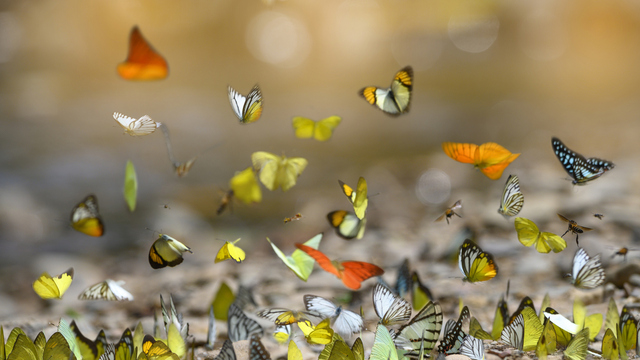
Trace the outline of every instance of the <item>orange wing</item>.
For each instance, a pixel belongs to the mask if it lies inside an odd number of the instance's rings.
[[[475,164],[475,154],[477,149],[477,145],[468,143],[463,143],[445,142],[441,144],[445,153],[451,158],[455,160],[460,162],[465,163]]]
[[[507,160],[513,154],[508,150],[497,143],[489,142],[483,144],[479,146],[477,151],[475,155],[474,162],[475,166],[481,169],[488,167],[493,165],[500,164]]]
[[[342,278],[342,274],[336,267],[332,261],[325,255],[321,252],[308,246],[302,244],[296,243],[295,246],[299,249],[303,251],[316,260],[317,263],[326,271],[338,277],[338,278]]]
[[[500,178],[505,168],[520,155],[519,153],[517,154],[511,154],[507,159],[500,163],[480,169],[482,173],[491,179],[496,180]]]
[[[342,275],[342,280],[345,286],[354,290],[358,290],[361,286],[361,282],[374,276],[379,276],[384,274],[384,270],[376,265],[370,263],[354,261],[348,261],[341,264],[343,268]]]
[[[130,36],[129,52],[126,61],[118,65],[117,70],[119,74],[123,79],[130,80],[160,80],[168,77],[168,66],[167,62],[159,53],[155,51],[149,43],[145,40],[137,26],[132,29]]]

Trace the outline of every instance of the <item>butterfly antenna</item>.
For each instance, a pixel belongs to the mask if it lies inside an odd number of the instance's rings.
[[[168,128],[165,124],[161,124],[161,128],[163,132],[164,137],[167,148],[169,159],[174,166],[177,163],[175,159],[173,154],[171,142]]]

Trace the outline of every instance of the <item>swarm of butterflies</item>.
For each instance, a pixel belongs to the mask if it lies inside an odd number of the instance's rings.
[[[312,349],[318,349],[320,360],[355,359],[391,360],[405,357],[413,359],[460,353],[474,360],[484,360],[484,340],[500,342],[490,350],[500,357],[531,351],[542,359],[562,348],[564,356],[572,360],[584,360],[588,353],[610,359],[627,358],[627,351],[639,346],[637,320],[625,306],[619,316],[615,302],[610,300],[601,351],[588,346],[600,333],[603,321],[601,313],[587,316],[584,304],[575,300],[572,321],[552,309],[547,295],[538,314],[530,298],[523,299],[515,313],[508,315],[507,294],[498,303],[491,333],[485,331],[461,299],[458,317],[444,322],[442,307],[405,260],[401,266],[395,286],[388,285],[380,278],[386,270],[374,264],[355,260],[335,261],[319,250],[323,234],[319,234],[303,243],[297,243],[291,255],[286,255],[272,240],[267,239],[277,257],[301,280],[306,282],[312,274],[315,264],[337,278],[348,290],[359,291],[367,279],[378,278],[370,294],[378,321],[375,329],[366,329],[364,311],[354,312],[323,297],[311,294],[303,295],[301,309],[269,308],[255,313],[274,325],[273,339],[288,347],[288,360],[302,360],[301,343],[293,340],[299,333]],[[179,359],[187,356],[188,326],[177,312],[171,298],[169,311],[161,298],[165,335],[155,326],[154,336],[146,335],[140,323],[133,333],[127,328],[118,342],[109,344],[103,331],[94,341],[86,338],[74,323],[60,321],[57,332],[47,340],[41,332],[33,342],[17,327],[0,349],[0,359]],[[205,347],[212,349],[217,347],[216,319],[227,321],[227,337],[215,360],[236,360],[233,342],[249,340],[250,360],[264,360],[272,358],[262,342],[266,331],[245,309],[257,305],[250,290],[240,286],[237,295],[223,282],[209,308],[209,330]],[[248,204],[262,202],[260,183],[269,190],[291,190],[309,163],[305,158],[280,156],[257,150],[251,157],[251,165],[232,176],[217,213],[222,214],[234,198]],[[579,244],[579,235],[592,230],[558,213],[558,218],[567,224],[567,231],[561,235],[541,231],[532,220],[516,216],[514,226],[518,239],[524,246],[533,247],[540,253],[561,252],[568,246],[563,237],[568,233],[575,235],[578,247],[573,259],[571,282],[577,289],[592,290],[604,284],[605,276],[599,255],[591,256]],[[519,155],[494,142],[480,144],[444,142],[442,148],[445,154],[458,162],[471,164],[491,180],[499,180],[505,170]],[[354,188],[338,179],[339,187],[354,209],[330,211],[327,215],[328,224],[345,240],[362,239],[365,233],[369,198],[367,181],[361,176]],[[130,35],[129,53],[126,61],[118,65],[117,72],[123,79],[141,81],[165,79],[168,75],[168,63],[144,38],[135,26]],[[396,73],[389,88],[365,87],[358,92],[367,102],[391,116],[399,116],[409,112],[413,85],[413,69],[408,65]],[[574,185],[587,185],[615,167],[611,161],[584,157],[554,137],[551,141],[553,151]],[[464,282],[479,283],[493,279],[499,273],[496,258],[467,238],[458,249],[458,264]],[[183,163],[174,158],[168,127],[146,115],[137,119],[117,112],[112,116],[129,136],[145,136],[162,129],[170,161],[177,176],[186,176],[199,155]],[[153,270],[180,265],[191,248],[167,234],[159,234],[149,249],[148,260]],[[106,232],[95,195],[88,195],[72,209],[70,223],[74,229],[89,236],[100,237]],[[227,91],[232,110],[242,125],[260,120],[263,109],[262,93],[257,83],[245,97],[229,85]],[[292,124],[296,138],[328,141],[342,120],[336,115],[318,121],[294,116]],[[55,276],[44,273],[33,282],[33,289],[42,299],[61,299],[73,281],[74,268]],[[134,301],[133,295],[123,288],[124,282],[108,279],[82,291],[78,298],[84,300]],[[497,212],[507,219],[518,215],[525,204],[517,175],[508,175]],[[133,163],[129,161],[125,165],[124,198],[131,212],[136,208],[138,181]],[[239,264],[247,259],[238,239],[223,244],[215,258],[215,263],[231,259]],[[454,216],[461,217],[462,200],[458,200],[434,221],[454,221]],[[361,334],[366,331],[376,332],[372,348],[365,348]],[[284,223],[301,220],[304,216],[299,213],[284,219]],[[616,253],[626,256],[626,250]]]

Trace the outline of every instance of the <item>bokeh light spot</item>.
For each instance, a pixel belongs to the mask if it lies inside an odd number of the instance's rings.
[[[499,21],[493,14],[474,15],[466,14],[451,17],[448,24],[448,33],[449,37],[456,47],[463,51],[473,53],[479,53],[485,51],[491,47],[498,37]]]
[[[246,45],[254,57],[264,62],[285,67],[294,67],[302,63],[307,57],[310,51],[311,45],[311,38],[304,24],[297,20],[291,17],[281,13],[273,11],[266,11],[257,16],[249,23],[246,35]]]
[[[451,190],[451,182],[449,176],[444,172],[438,169],[427,169],[420,177],[416,185],[416,194],[420,202],[421,202],[425,205],[429,205],[440,204],[447,200],[450,196]]]

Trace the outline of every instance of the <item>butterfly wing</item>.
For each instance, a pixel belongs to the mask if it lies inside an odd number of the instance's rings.
[[[287,256],[274,244],[267,238],[277,256],[284,262],[286,266],[290,268],[301,280],[306,281],[310,275],[313,269],[314,259],[304,252],[298,249],[295,250],[291,256]],[[317,250],[317,249],[322,238],[322,234],[318,234],[303,244],[305,245]]]
[[[475,160],[474,161],[476,151],[478,147],[477,145],[469,143],[463,143],[445,142],[441,144],[446,155],[455,160],[459,162],[473,164]]]
[[[271,356],[262,343],[259,336],[256,334],[252,334],[250,340],[250,349],[249,360],[270,360]]]
[[[386,326],[379,324],[376,330],[373,346],[371,351],[370,360],[398,360],[398,355],[393,341]]]
[[[552,137],[552,147],[556,156],[565,170],[573,179],[573,185],[584,185],[588,182],[594,180],[599,177],[610,168],[613,168],[612,163],[595,158],[587,160],[584,156],[573,151],[567,147],[558,138]]]
[[[228,86],[228,95],[231,106],[235,114],[242,124],[252,123],[256,121],[260,118],[262,111],[262,95],[258,85],[256,84],[246,97],[240,94],[230,86]]]
[[[245,260],[246,256],[245,251],[235,245],[236,242],[240,240],[239,238],[233,242],[226,241],[225,243],[219,251],[216,256],[214,263],[217,263],[225,260],[232,259],[238,263],[240,263]]]
[[[437,349],[439,353],[443,353],[447,355],[458,353],[466,335],[462,328],[465,321],[470,318],[470,314],[468,309],[465,305],[460,314],[458,319],[449,331],[445,330],[445,334],[443,340]]]
[[[588,343],[589,343],[589,330],[586,328],[577,333],[571,341],[566,348],[563,353],[569,360],[584,360],[586,359]]]
[[[307,166],[308,162],[306,159],[298,157],[290,158],[284,157],[278,169],[278,175],[277,175],[275,188],[281,186],[283,191],[287,191],[296,184],[298,178]]]
[[[293,117],[292,124],[295,131],[295,136],[302,139],[310,138],[314,136],[316,125],[315,121],[307,118],[301,117]]]
[[[249,339],[252,334],[259,334],[261,337],[264,333],[262,327],[254,320],[246,316],[244,312],[235,304],[231,304],[229,308],[228,317],[228,333],[229,339],[233,342]]]
[[[153,243],[149,253],[149,262],[152,268],[157,269],[168,266],[173,267],[178,265],[183,262],[182,252],[183,253],[187,251],[191,252],[190,248],[186,246],[170,236],[164,234],[160,234],[159,238]]]
[[[459,266],[465,277],[466,281],[472,282],[485,281],[489,280],[496,276],[498,269],[491,254],[482,251],[475,243],[468,239],[467,239],[460,248],[459,257]]]
[[[129,51],[127,59],[122,63],[118,65],[117,69],[119,76],[126,80],[160,80],[168,77],[168,65],[166,60],[145,40],[137,26],[131,30],[129,44]]]
[[[396,106],[400,113],[405,113],[409,111],[412,92],[413,78],[413,70],[411,66],[407,66],[396,73],[391,85],[391,89]]]
[[[400,327],[396,333],[394,341],[397,347],[414,352],[418,351],[422,343],[424,343],[424,352],[428,354],[434,347],[439,338],[443,320],[442,310],[440,304],[429,301],[413,318],[410,322]]]
[[[503,329],[500,340],[501,342],[519,350],[523,350],[524,332],[524,320],[522,314],[519,314],[512,323],[508,325]]]
[[[283,160],[281,157],[267,152],[259,151],[252,154],[252,163],[255,170],[259,172],[259,177],[264,186],[270,190],[273,191],[277,189],[279,185],[277,177],[280,164]]]
[[[74,207],[71,213],[71,224],[74,229],[88,235],[98,237],[104,235],[104,226],[101,218],[99,212],[97,197],[94,195],[89,195]]]
[[[332,135],[334,130],[341,122],[341,117],[337,116],[331,116],[321,120],[315,123],[315,130],[313,135],[316,140],[321,141],[326,141],[330,139]]]
[[[374,309],[376,313],[381,320],[380,323],[386,326],[403,323],[409,320],[411,316],[411,306],[407,301],[393,293],[392,291],[382,284],[378,283],[374,288],[373,293],[373,297]]]
[[[585,289],[592,289],[603,284],[605,279],[605,274],[601,264],[599,254],[591,259],[583,248],[579,248],[574,256],[572,274],[574,286]]]
[[[341,265],[344,269],[340,277],[345,285],[346,286],[351,289],[356,290],[361,287],[361,282],[374,276],[379,276],[383,274],[384,270],[376,265],[364,262],[354,261],[341,262]]]
[[[333,324],[333,328],[337,333],[346,338],[351,337],[352,334],[360,332],[364,328],[364,324],[362,316],[351,311],[344,309],[340,309],[339,314],[334,320]]]
[[[253,168],[249,167],[244,170],[235,174],[230,180],[229,185],[235,197],[246,204],[261,202],[262,198],[261,190],[258,184],[257,178]]]
[[[524,197],[520,190],[519,181],[518,177],[515,175],[510,175],[505,185],[501,199],[500,208],[499,206],[498,212],[506,218],[512,217],[517,215],[521,210],[523,206],[524,202]]]
[[[327,214],[327,218],[332,227],[336,228],[336,233],[345,240],[358,239],[362,239],[366,225],[366,218],[361,220],[353,213],[342,210],[334,211]]]
[[[123,288],[124,281],[115,281],[108,279],[104,282],[106,282],[108,290],[104,292],[104,299],[106,300],[125,301],[123,300],[131,301],[134,299],[133,295]]]
[[[157,128],[161,126],[161,123],[155,121],[147,115],[145,115],[138,119],[133,118],[117,112],[114,112],[113,117],[118,123],[125,131],[125,132],[131,136],[142,136],[150,134],[154,132]]]
[[[294,245],[299,249],[303,251],[313,258],[324,270],[338,277],[339,278],[343,277],[334,264],[328,257],[318,250],[317,250],[309,246],[297,243]]]
[[[61,299],[73,280],[74,273],[74,269],[72,268],[55,277],[51,277],[48,273],[44,272],[33,284],[32,286],[35,292],[43,299]]]
[[[484,360],[484,346],[483,341],[474,337],[468,334],[464,339],[462,344],[460,348],[460,354],[468,357],[472,360]]]

